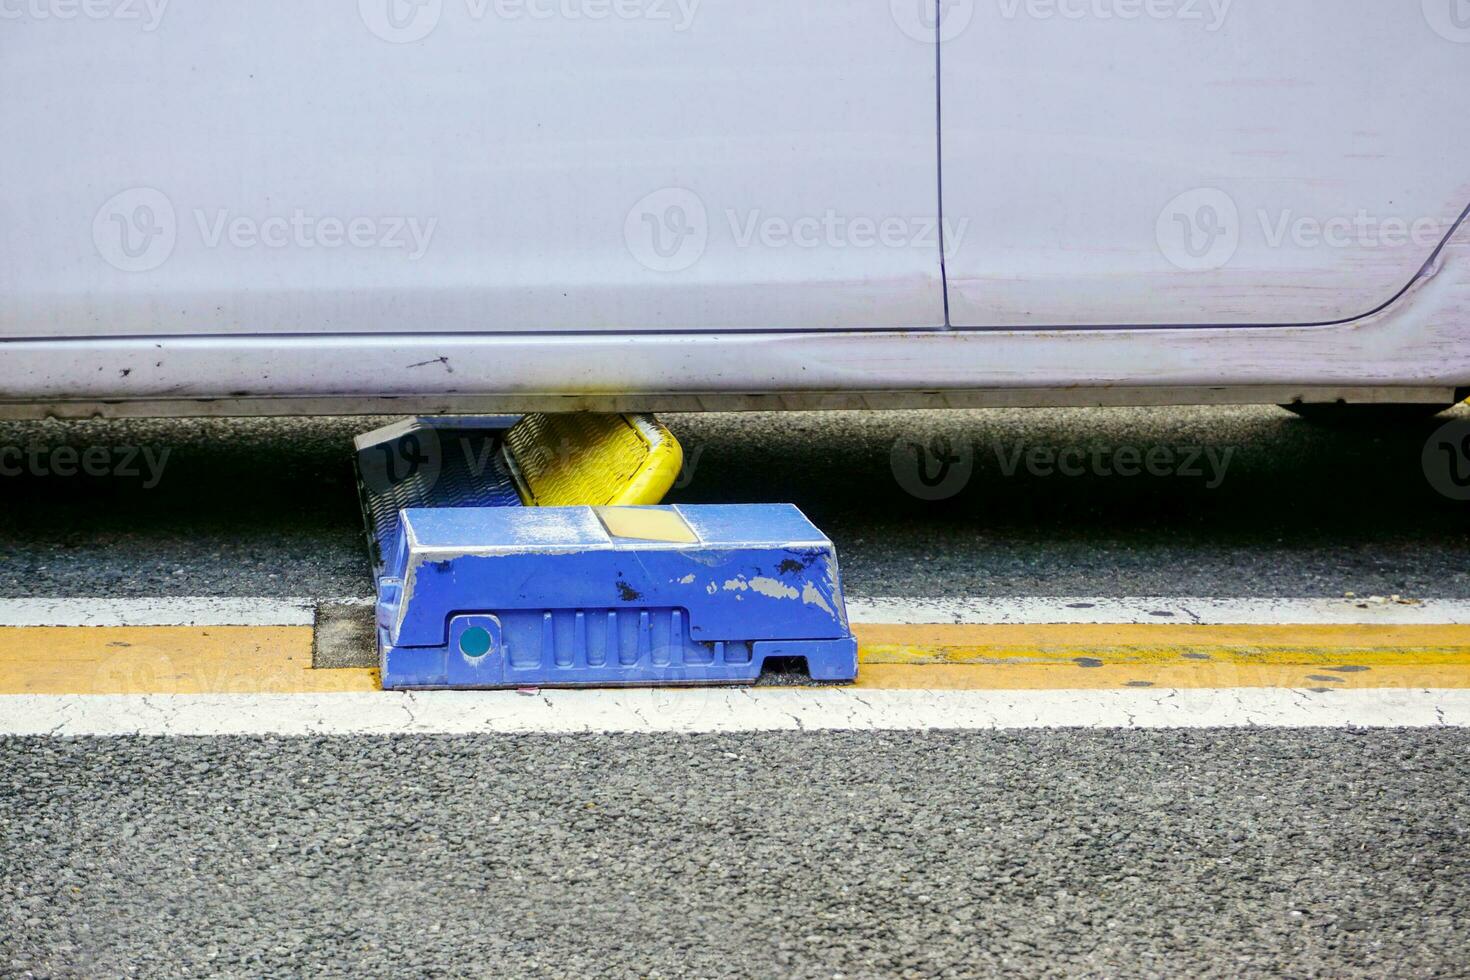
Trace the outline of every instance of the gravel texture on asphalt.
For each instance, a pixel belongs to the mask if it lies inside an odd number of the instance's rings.
[[[1357,431],[1324,428],[1267,407],[686,415],[665,417],[686,448],[687,477],[669,498],[681,502],[786,501],[796,502],[837,542],[848,589],[854,595],[1339,596],[1343,594],[1470,598],[1470,509],[1433,491],[1420,464],[1426,440],[1446,419],[1391,430]],[[383,419],[335,419],[0,422],[0,445],[39,450],[44,467],[57,447],[148,448],[156,460],[169,451],[156,487],[137,460],[138,477],[25,475],[0,478],[0,595],[370,595],[351,465],[351,437]],[[1153,451],[1160,475],[1118,476],[1139,466]],[[1073,449],[1060,464],[1046,458]],[[1447,418],[1470,418],[1463,407]]]
[[[1251,730],[567,737],[0,740],[0,973],[24,976],[849,976],[1464,976],[1470,968],[1470,733]]]

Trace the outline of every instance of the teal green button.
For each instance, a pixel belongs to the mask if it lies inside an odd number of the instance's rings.
[[[462,632],[459,642],[459,648],[464,655],[471,658],[477,658],[485,656],[490,650],[492,646],[492,639],[489,631],[479,626],[466,629]]]

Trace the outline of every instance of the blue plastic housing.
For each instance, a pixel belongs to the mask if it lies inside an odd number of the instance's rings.
[[[380,553],[392,563],[380,576],[377,615],[383,686],[389,689],[736,683],[754,682],[769,657],[803,657],[813,680],[848,681],[856,677],[857,647],[848,624],[833,544],[793,506],[764,504],[645,507],[676,514],[687,533],[687,540],[649,540],[612,534],[599,508],[478,507],[405,509]]]

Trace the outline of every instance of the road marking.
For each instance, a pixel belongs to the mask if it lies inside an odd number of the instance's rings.
[[[1325,694],[1279,689],[1149,691],[935,691],[766,688],[732,689],[545,691],[529,697],[513,692],[434,692],[407,694],[13,696],[0,696],[0,734],[82,736],[312,735],[627,732],[699,732],[871,730],[978,730],[1054,728],[1385,728],[1470,727],[1470,690],[1343,691]]]
[[[1046,626],[945,624],[924,626],[858,625],[861,689],[966,690],[1277,687],[1297,689],[1470,688],[1470,626],[1184,626],[1175,624]],[[379,679],[372,668],[311,669],[313,628],[304,626],[136,626],[79,628],[49,626],[0,628],[0,694],[88,694],[312,693],[375,690]]]
[[[883,659],[893,662],[967,662],[985,656],[1047,658],[1052,656],[1127,651],[1138,660],[1167,659],[1195,648],[1223,648],[1251,652],[1252,659],[1305,655],[1344,650],[1437,650],[1458,657],[1470,649],[1470,626],[1449,624],[1403,626],[1376,624],[1342,625],[1303,624],[1237,625],[1093,624],[1061,625],[974,624],[860,625],[864,645],[882,650]]]
[[[916,665],[862,662],[857,689],[961,690],[1103,690],[1126,688],[1152,688],[1162,690],[1259,688],[1299,689],[1316,691],[1378,689],[1470,689],[1470,665],[1406,663],[1363,668],[1361,664],[1326,660],[1324,666],[1251,664],[1237,661],[1139,666],[1133,664],[1101,662],[1094,665],[1005,663]]]
[[[1389,598],[1356,599],[1258,598],[1016,598],[890,598],[848,599],[849,618],[855,623],[914,625],[946,623],[983,625],[1110,624],[1182,623],[1204,625],[1351,624],[1413,625],[1470,624],[1470,601],[1454,599],[1396,600]]]
[[[378,686],[375,670],[312,670],[312,628],[300,626],[239,627],[133,626],[129,627],[0,627],[0,694],[72,695],[77,694],[305,693],[376,690]]]
[[[1470,600],[1438,599],[1395,601],[1389,599],[1163,598],[878,598],[848,598],[849,617],[854,624],[1007,624],[1024,625],[1188,623],[1204,625],[1351,624],[1413,625],[1470,624]],[[372,605],[370,597],[182,597],[130,598],[85,597],[79,598],[0,598],[0,627],[43,626],[310,626],[318,605]]]
[[[1341,689],[1395,687],[1470,688],[1470,626],[1301,625],[1225,626],[1160,624],[1078,625],[942,625],[912,626],[855,626],[861,645],[859,686],[920,689],[1099,689],[1126,687],[1191,688],[1265,687]]]
[[[0,627],[240,626],[312,626],[318,601],[304,598],[218,597],[161,597],[155,598],[12,598],[0,600]],[[333,599],[333,603],[371,604],[370,600]]]

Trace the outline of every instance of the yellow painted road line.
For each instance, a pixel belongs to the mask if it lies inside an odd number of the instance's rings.
[[[1125,625],[1005,625],[856,626],[862,661],[858,686],[879,689],[1054,689],[1087,690],[1129,687],[1192,688],[1266,687],[1352,689],[1393,687],[1470,688],[1470,626],[1294,625],[1253,626]]]
[[[1151,624],[1059,626],[1009,625],[857,626],[861,661],[859,688],[907,690],[1089,690],[1131,688],[1237,688],[1274,687],[1298,689],[1470,688],[1470,626],[1190,626]],[[377,671],[366,669],[312,670],[310,627],[12,627],[0,628],[0,694],[179,694],[364,692],[378,689]]]
[[[376,670],[312,670],[312,628],[306,627],[0,627],[0,694],[149,694],[326,693],[377,690],[378,682]]]
[[[1371,668],[1362,672],[1340,673],[1334,668],[1299,666],[1265,666],[1221,662],[1140,667],[1131,663],[1104,663],[1095,667],[1055,664],[862,664],[856,688],[888,690],[1092,690],[1131,688],[1188,689],[1266,688],[1334,690],[1395,688],[1404,689],[1470,689],[1470,662],[1459,664],[1424,665],[1411,663]]]
[[[1220,625],[1134,624],[1025,625],[996,624],[870,625],[854,625],[854,631],[865,651],[864,663],[957,663],[1030,658],[1045,662],[1064,662],[1078,656],[1105,655],[1152,661],[1168,660],[1194,653],[1218,653],[1244,659],[1281,662],[1294,657],[1332,659],[1352,650],[1371,655],[1400,651],[1420,657],[1439,656],[1454,660],[1470,652],[1470,625]]]

